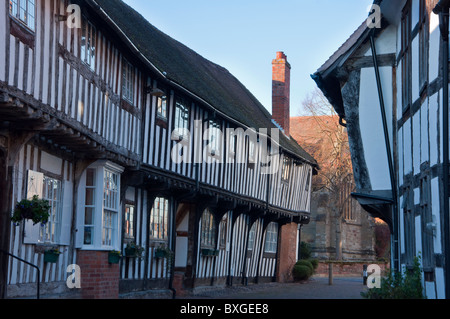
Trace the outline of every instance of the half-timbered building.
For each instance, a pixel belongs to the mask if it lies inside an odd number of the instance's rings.
[[[384,220],[390,225],[392,234],[392,267],[397,270],[412,269],[416,257],[421,262],[424,292],[427,298],[449,298],[450,256],[448,196],[448,47],[448,29],[449,1],[423,0],[403,0],[399,1],[375,1],[369,18],[358,29],[312,77],[335,108],[348,130],[357,189],[354,195],[369,213]]]
[[[120,295],[163,288],[177,293],[201,286],[242,284],[286,279],[296,255],[297,225],[309,221],[311,175],[318,169],[315,160],[290,137],[288,132],[233,75],[155,28],[138,13],[120,0],[1,0],[0,5],[0,282],[2,297],[23,297],[35,295],[38,286],[42,295],[71,296],[75,294],[83,298],[116,298]],[[27,220],[17,224],[10,222],[16,202],[36,196],[49,201],[50,219],[44,226]],[[122,257],[117,265],[107,259],[111,251],[121,251]],[[46,252],[57,249],[60,253],[56,261],[46,260]],[[130,245],[142,248],[142,255],[127,254]],[[279,54],[274,64],[287,65],[286,56]],[[282,84],[277,80],[274,90]]]

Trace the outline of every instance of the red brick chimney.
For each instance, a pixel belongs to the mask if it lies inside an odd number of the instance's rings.
[[[273,81],[272,85],[273,89],[272,102],[272,119],[276,122],[284,129],[286,135],[290,137],[290,77],[291,67],[287,60],[287,56],[282,52],[277,52],[277,58],[272,62],[273,68]]]

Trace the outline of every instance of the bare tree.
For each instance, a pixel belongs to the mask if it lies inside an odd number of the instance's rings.
[[[321,168],[318,174],[313,181],[313,187],[315,191],[325,190],[329,193],[330,205],[336,222],[336,259],[342,259],[342,239],[341,232],[342,222],[347,205],[351,205],[351,195],[353,184],[352,166],[348,141],[348,137],[346,129],[339,124],[339,118],[330,104],[320,90],[316,89],[303,102],[303,111],[302,116],[307,117],[308,127],[310,132],[303,135],[300,142],[307,150],[318,162]]]

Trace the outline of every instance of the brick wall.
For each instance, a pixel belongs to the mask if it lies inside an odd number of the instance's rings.
[[[81,269],[81,293],[83,299],[118,299],[119,295],[119,264],[108,264],[108,252],[100,251],[78,251],[77,258],[77,263]]]
[[[289,282],[293,280],[292,275],[292,270],[294,266],[297,261],[297,252],[298,232],[298,226],[295,222],[281,227],[280,240],[278,260],[278,265],[277,282]]]
[[[286,55],[282,52],[277,52],[277,57],[272,63],[273,68],[272,91],[272,117],[278,124],[282,126],[288,136],[290,135],[290,79],[291,67],[287,60]]]

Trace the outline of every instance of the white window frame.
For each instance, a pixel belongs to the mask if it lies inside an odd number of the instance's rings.
[[[62,181],[54,178],[49,177],[44,175],[43,184],[43,192],[42,199],[47,200],[50,206],[48,222],[44,225],[40,227],[39,243],[45,243],[58,244],[61,232],[61,224],[62,204],[63,194],[64,194]],[[53,186],[53,190],[49,189],[49,187]],[[54,187],[56,184],[56,188]]]
[[[9,10],[9,14],[14,18],[19,21],[25,26],[31,30],[35,32],[36,14],[36,0],[10,0]]]
[[[264,252],[267,253],[275,253],[277,252],[278,240],[278,224],[276,223],[270,223],[267,228],[266,231]]]
[[[187,137],[187,132],[189,131],[190,113],[190,108],[187,106],[185,101],[181,100],[177,100],[175,104],[174,128],[174,135],[179,137],[183,137],[183,138]]]
[[[94,201],[95,205],[89,206],[84,205],[82,216],[83,224],[83,240],[82,249],[89,250],[120,250],[121,211],[120,198],[120,185],[121,175],[125,169],[109,161],[99,161],[88,167],[84,174],[84,190],[83,202],[85,202],[85,198],[86,186],[86,175],[89,169],[95,170],[95,192]],[[94,208],[93,213],[93,225],[88,225],[84,224],[85,220],[85,208]],[[84,241],[86,227],[92,227],[93,233],[90,245]],[[107,184],[109,175],[115,177],[114,183],[116,187],[109,187]]]

